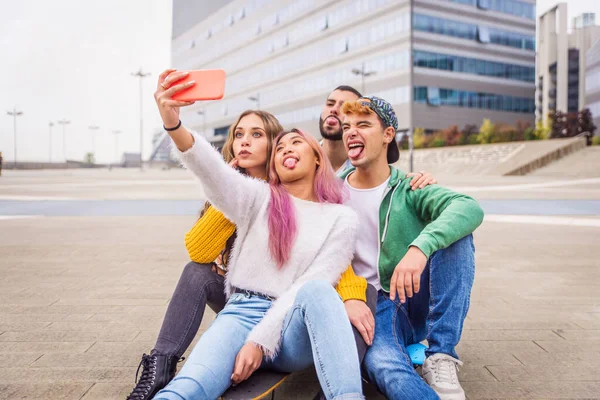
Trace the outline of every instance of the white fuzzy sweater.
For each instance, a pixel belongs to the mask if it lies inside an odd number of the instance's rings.
[[[297,233],[289,261],[280,270],[270,255],[268,244],[268,205],[270,201],[270,189],[266,182],[245,176],[228,166],[217,151],[204,138],[194,135],[195,141],[193,147],[182,153],[177,151],[182,164],[194,173],[202,182],[208,201],[237,226],[237,238],[232,250],[225,287],[228,297],[235,287],[260,292],[276,298],[263,320],[251,331],[247,340],[259,344],[267,357],[273,357],[279,349],[283,322],[295,299],[296,293],[304,283],[316,279],[325,280],[335,285],[352,260],[355,245],[356,215],[352,209],[342,205],[311,202],[292,197],[296,213]]]

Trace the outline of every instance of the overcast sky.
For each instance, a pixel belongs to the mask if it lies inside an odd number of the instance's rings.
[[[141,67],[152,75],[144,79],[144,153],[146,158],[151,150],[151,134],[162,126],[152,97],[158,74],[170,65],[171,17],[171,0],[0,0],[0,113],[0,148],[6,160],[13,160],[13,120],[5,113],[14,106],[25,113],[17,119],[18,160],[49,160],[49,141],[48,122],[66,118],[72,121],[66,128],[67,155],[69,159],[82,159],[85,152],[92,149],[92,141],[88,126],[95,124],[100,127],[95,136],[97,161],[108,162],[114,160],[115,146],[113,130],[121,130],[119,141],[120,151],[139,151],[139,80],[130,75]],[[55,125],[53,129],[52,152],[54,160],[62,160],[62,126]]]
[[[18,160],[49,160],[49,141],[48,122],[66,118],[72,121],[66,128],[67,155],[69,159],[82,159],[85,152],[92,150],[92,140],[88,126],[94,124],[100,127],[96,134],[96,159],[100,162],[114,161],[115,147],[113,130],[122,130],[119,139],[119,151],[139,151],[139,97],[138,80],[130,75],[141,67],[152,75],[144,80],[144,158],[150,155],[152,134],[162,127],[152,96],[158,74],[170,65],[171,24],[172,2],[167,0],[0,0],[0,113],[0,148],[6,161],[14,159],[13,120],[5,112],[15,107],[25,113],[17,119]],[[600,0],[568,0],[570,18],[583,12],[596,12],[600,23]],[[62,126],[55,125],[53,129],[52,152],[54,161],[62,160]],[[549,0],[537,0],[538,15],[542,13],[558,2]]]

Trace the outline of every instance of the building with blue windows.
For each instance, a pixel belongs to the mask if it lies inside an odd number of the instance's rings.
[[[172,53],[173,67],[180,69],[224,68],[227,73],[226,94],[223,100],[196,105],[182,109],[182,120],[218,143],[229,126],[243,110],[259,107],[276,115],[285,127],[299,127],[319,137],[318,122],[320,111],[328,93],[339,85],[351,85],[366,94],[383,97],[392,103],[398,115],[401,130],[405,131],[420,127],[430,131],[452,126],[479,125],[484,118],[511,124],[521,121],[533,123],[535,107],[535,0],[234,0],[217,2],[202,0],[174,0]]]
[[[594,122],[597,128],[596,132],[596,136],[600,136],[600,38],[588,51],[586,55],[585,87],[585,104],[584,108],[589,108],[592,114]]]
[[[591,13],[586,13],[573,18],[572,29],[568,31],[567,4],[563,2],[558,4],[539,17],[539,31],[536,86],[537,91],[536,102],[536,120],[547,122],[552,112],[557,110],[564,113],[581,111],[584,107],[586,102],[586,53],[600,38],[600,27],[595,22],[595,15]]]

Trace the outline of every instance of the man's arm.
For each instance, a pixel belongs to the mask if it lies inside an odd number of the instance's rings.
[[[477,202],[469,196],[457,193],[445,188],[434,185],[415,191],[408,192],[408,196],[412,201],[415,212],[425,221],[431,221],[410,245],[417,247],[424,253],[427,258],[434,252],[440,249],[445,248],[474,231],[483,221],[483,211]]]
[[[426,266],[428,258],[437,250],[448,247],[455,242],[473,232],[483,222],[483,211],[476,201],[468,196],[456,193],[438,186],[427,186],[425,189],[407,192],[415,211],[424,221],[431,221],[410,245],[406,254],[398,264],[395,269],[390,282],[390,298],[394,300],[397,292],[402,303],[406,302],[406,297],[411,297],[420,291],[420,277]]]

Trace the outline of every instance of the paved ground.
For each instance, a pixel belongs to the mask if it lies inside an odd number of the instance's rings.
[[[194,213],[201,205],[202,190],[193,185],[186,172],[176,171],[114,171],[6,172],[0,182],[0,399],[122,399],[132,387],[141,353],[151,350],[174,286],[187,259],[182,236],[195,219]],[[495,178],[439,176],[442,183],[466,191],[481,200],[488,212],[485,223],[476,233],[477,271],[471,306],[458,352],[465,363],[460,375],[469,399],[600,398],[600,248],[597,244],[600,227],[600,178],[581,179],[550,176]],[[318,387],[313,372],[296,375],[286,383],[280,399],[310,399]],[[130,201],[128,212],[116,212],[124,206],[122,200]],[[381,398],[368,389],[369,399]]]

